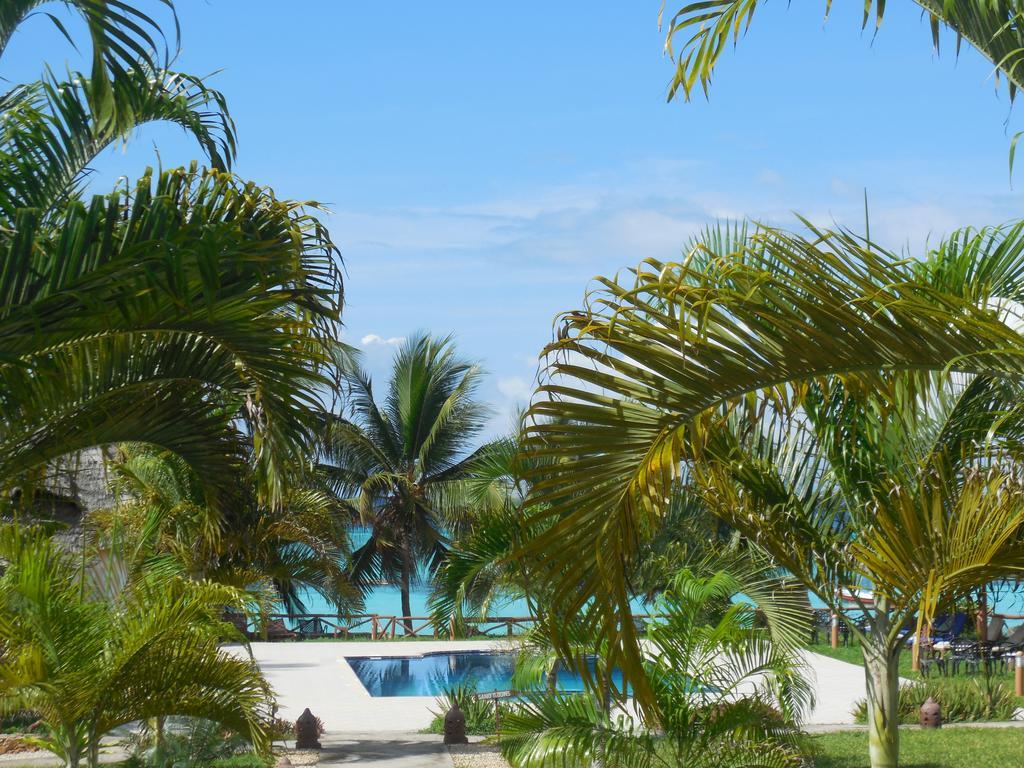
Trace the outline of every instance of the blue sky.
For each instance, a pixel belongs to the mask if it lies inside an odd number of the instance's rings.
[[[824,0],[767,3],[737,50],[726,54],[709,100],[665,104],[671,70],[657,26],[658,0],[393,3],[298,0],[178,0],[183,49],[177,68],[210,78],[226,94],[240,133],[238,172],[293,198],[318,200],[330,207],[329,227],[343,254],[347,275],[346,340],[363,348],[368,366],[382,384],[395,341],[418,329],[455,334],[461,351],[489,371],[481,394],[495,406],[490,432],[503,430],[530,393],[539,351],[550,338],[555,314],[578,306],[590,278],[625,268],[647,257],[675,259],[688,236],[716,218],[748,216],[776,224],[795,225],[794,210],[824,224],[862,225],[863,189],[869,192],[873,236],[890,246],[916,252],[957,226],[1000,223],[1023,212],[1024,169],[1011,188],[1007,169],[1008,137],[1024,123],[994,86],[989,65],[966,46],[957,60],[950,35],[936,58],[926,23],[910,0],[890,4],[878,37],[860,31],[860,1],[837,0],[828,24],[822,24]],[[153,125],[100,162],[97,187],[156,162],[155,146],[165,166],[186,162],[198,152],[176,129]],[[78,56],[44,18],[36,18],[12,40],[0,70],[11,81],[36,78],[45,62],[58,69]]]

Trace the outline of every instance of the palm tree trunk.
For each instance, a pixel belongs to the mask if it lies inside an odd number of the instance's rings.
[[[99,753],[100,739],[99,735],[95,733],[93,729],[89,727],[88,734],[88,742],[86,746],[87,756],[87,764],[89,768],[98,768],[99,764]]]
[[[400,589],[401,595],[401,607],[404,620],[404,624],[406,635],[412,634],[411,607],[411,573],[413,565],[412,560],[412,553],[406,542],[402,558],[401,579]]]
[[[887,628],[885,619],[876,619],[881,626],[874,626],[861,646],[865,664],[867,701],[867,723],[869,739],[869,755],[871,768],[894,768],[898,767],[899,743],[899,705],[898,646],[892,649],[885,635]]]
[[[80,746],[76,740],[66,745],[65,756],[65,768],[79,768],[80,762]]]
[[[155,726],[154,730],[155,736],[155,748],[156,752],[162,760],[165,750],[165,717],[161,716],[155,717]],[[251,647],[250,649],[250,654],[252,654]]]

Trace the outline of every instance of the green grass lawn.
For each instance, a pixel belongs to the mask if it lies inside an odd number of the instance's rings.
[[[860,666],[864,664],[860,649],[858,645],[844,646],[834,649],[826,642],[813,645],[809,645],[808,649],[817,653]],[[980,681],[981,676],[977,674],[969,675],[963,673],[955,677],[943,677],[936,672],[929,679],[935,682],[943,682],[954,687],[961,685],[968,686]],[[923,680],[919,673],[915,672],[911,669],[911,654],[909,648],[900,654],[899,665],[899,673],[901,677],[910,680]],[[1014,674],[1012,669],[1008,668],[1003,671],[994,673],[993,679],[1001,682],[1012,691],[1014,684]],[[1024,697],[1017,697],[1018,705],[1024,708]]]
[[[998,768],[1013,768],[1024,765],[1024,729],[987,729],[948,728],[934,731],[924,731],[917,729],[901,729],[900,768],[978,768],[983,765]],[[868,768],[867,734],[862,732],[842,732],[812,736],[811,740],[815,753],[814,768]]]
[[[808,649],[817,653],[860,666],[864,664],[859,645],[841,646],[833,650],[826,642],[813,645],[808,645]],[[912,661],[911,652],[909,647],[900,654],[899,663],[899,672],[901,676],[910,679],[920,679],[920,675],[911,669]],[[1012,669],[1008,667],[1005,671],[996,674],[995,677],[1011,684],[1015,681]],[[968,675],[962,674],[958,677],[977,677],[977,675]],[[937,672],[932,675],[933,679],[939,679],[940,677]]]
[[[808,649],[817,653],[860,666],[863,666],[863,659],[859,645],[853,644],[846,646],[841,645],[834,650],[827,642],[812,645],[808,645]],[[917,679],[919,675],[911,670],[911,653],[909,648],[900,654],[899,667],[901,676],[913,679]]]

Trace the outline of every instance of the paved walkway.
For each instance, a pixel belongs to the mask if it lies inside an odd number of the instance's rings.
[[[508,646],[507,641],[448,641],[382,642],[306,642],[252,643],[253,654],[267,679],[277,694],[281,717],[294,721],[307,707],[322,720],[328,731],[345,733],[394,732],[411,733],[427,727],[433,719],[432,710],[437,708],[436,697],[371,697],[346,661],[344,657],[367,656],[412,656],[435,652],[485,650]],[[237,645],[234,652],[245,653]]]
[[[319,766],[323,768],[334,766],[354,766],[381,768],[451,768],[453,761],[447,749],[443,744],[439,735],[428,735],[412,733],[383,735],[379,732],[363,733],[324,734],[321,740],[323,746]]]
[[[430,725],[436,697],[370,697],[344,658],[352,656],[412,656],[428,653],[508,647],[508,641],[347,642],[252,643],[253,654],[278,696],[281,717],[293,720],[307,707],[323,721],[328,731],[346,733],[413,733]],[[806,661],[816,689],[817,705],[807,725],[853,724],[852,710],[855,701],[864,697],[863,668],[814,653],[806,653]]]
[[[804,656],[815,691],[816,706],[806,724],[810,726],[854,724],[852,712],[855,702],[865,698],[865,675],[862,667],[812,652],[805,652]]]

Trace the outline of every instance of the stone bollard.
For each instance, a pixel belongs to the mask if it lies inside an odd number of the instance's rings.
[[[941,706],[930,696],[922,705],[920,709],[920,723],[922,728],[940,728],[942,724]]]
[[[1018,651],[1015,655],[1015,692],[1017,696],[1024,696],[1024,652]]]
[[[831,621],[830,644],[833,649],[837,649],[839,646],[839,639],[840,635],[839,626],[839,618],[837,614],[833,613],[831,617]]]
[[[321,749],[321,745],[318,739],[319,735],[319,726],[316,718],[307,707],[295,722],[296,749]]]
[[[276,763],[274,768],[293,768],[293,765],[289,759],[286,755],[282,755]]]
[[[444,744],[468,744],[468,739],[466,733],[465,715],[459,707],[457,702],[453,702],[452,706],[446,714],[444,720]]]

